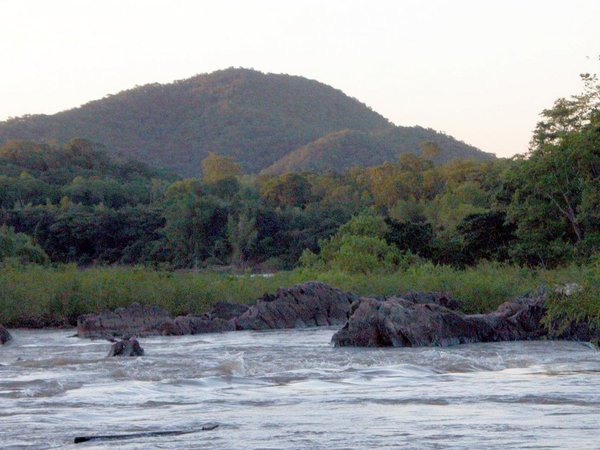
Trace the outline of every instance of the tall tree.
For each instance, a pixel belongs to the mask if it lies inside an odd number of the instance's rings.
[[[513,200],[510,207],[511,216],[518,224],[518,236],[526,243],[533,243],[540,253],[539,258],[543,263],[543,248],[550,240],[555,243],[554,247],[574,243],[579,250],[588,252],[600,246],[600,240],[596,235],[600,226],[592,217],[600,207],[600,83],[595,75],[583,74],[584,92],[568,99],[557,99],[552,108],[542,111],[542,119],[537,125],[528,154],[517,158],[519,162],[509,173],[514,191]],[[535,244],[536,239],[546,240]]]
[[[257,244],[258,232],[256,226],[256,218],[242,212],[237,219],[230,215],[228,219],[227,228],[227,238],[232,249],[232,264],[243,267],[249,261],[254,251]]]

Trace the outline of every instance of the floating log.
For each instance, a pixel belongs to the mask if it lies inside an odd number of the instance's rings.
[[[218,424],[204,425],[200,430],[176,430],[166,431],[144,432],[128,434],[112,435],[81,436],[74,438],[74,443],[77,444],[93,441],[112,440],[120,440],[137,438],[141,438],[163,436],[174,436],[194,433],[200,431],[210,431],[218,428]]]

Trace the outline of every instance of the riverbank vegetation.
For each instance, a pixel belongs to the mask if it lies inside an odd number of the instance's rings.
[[[410,291],[445,291],[462,301],[462,310],[469,313],[489,312],[505,301],[543,287],[552,290],[555,286],[577,281],[587,288],[581,302],[579,296],[555,298],[552,315],[558,317],[562,311],[568,311],[570,317],[592,318],[600,323],[600,291],[600,264],[586,267],[572,265],[553,270],[543,269],[530,269],[493,263],[482,263],[477,266],[460,269],[426,263],[411,266],[392,272],[381,272],[366,274],[332,270],[301,269],[277,272],[271,276],[258,276],[251,274],[234,275],[209,271],[205,272],[156,270],[143,267],[104,267],[81,269],[73,265],[63,265],[58,267],[31,265],[23,266],[5,265],[0,272],[0,322],[12,327],[22,326],[31,327],[75,325],[78,314],[98,312],[137,302],[148,305],[157,305],[175,315],[207,312],[216,301],[223,300],[236,303],[249,303],[266,293],[273,293],[276,289],[311,280],[319,280],[341,289],[363,295],[395,295]]]
[[[407,290],[444,290],[463,300],[465,312],[486,312],[507,299],[543,285],[574,281],[586,285],[580,295],[553,303],[552,314],[568,311],[569,317],[600,317],[598,266],[600,250],[600,84],[595,76],[583,75],[584,91],[545,110],[534,134],[529,153],[508,160],[454,161],[440,166],[432,163],[444,149],[431,142],[422,142],[417,154],[403,153],[397,161],[373,167],[353,167],[344,172],[243,175],[240,166],[233,158],[210,154],[202,163],[203,177],[185,179],[136,163],[112,158],[94,143],[77,138],[65,146],[20,141],[7,143],[0,151],[0,321],[10,325],[72,324],[78,314],[138,302],[163,306],[174,314],[205,312],[217,299],[244,303],[279,287],[314,278],[362,294],[392,295]],[[270,278],[218,273],[277,272]]]

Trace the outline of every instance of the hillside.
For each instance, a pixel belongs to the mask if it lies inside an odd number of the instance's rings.
[[[0,122],[0,145],[14,139],[50,142],[66,144],[75,136],[103,144],[109,151],[122,157],[139,160],[153,166],[170,169],[184,176],[197,176],[200,172],[200,163],[211,151],[221,155],[235,157],[246,173],[256,173],[271,166],[297,167],[297,160],[312,159],[319,169],[338,167],[333,163],[319,162],[318,158],[347,160],[346,151],[351,151],[352,158],[368,165],[376,164],[390,158],[396,160],[398,152],[415,150],[422,139],[433,140],[432,131],[419,128],[397,128],[386,119],[362,103],[327,85],[301,77],[277,74],[268,74],[246,69],[227,69],[167,84],[151,84],[133,88],[54,115],[31,115]],[[446,137],[445,158],[485,157],[472,147]],[[351,130],[357,136],[363,133],[363,146],[350,145],[335,138],[341,130]],[[333,141],[336,151],[323,150],[313,151],[314,147],[322,148],[322,139]],[[389,140],[393,147],[385,147]],[[377,138],[382,133],[386,138]]]
[[[432,159],[436,163],[445,163],[455,159],[476,159],[480,160],[493,159],[494,155],[485,152],[459,141],[448,135],[420,127],[394,127],[370,132],[346,129],[331,133],[291,152],[262,172],[269,174],[280,174],[288,172],[325,172],[330,170],[341,172],[353,166],[361,166],[366,167],[379,165],[387,161],[392,162],[397,161],[400,154],[409,152],[417,154],[421,153],[421,143],[428,142],[435,144],[439,150],[439,154]]]
[[[198,175],[201,161],[211,151],[236,158],[247,172],[256,172],[268,166],[289,152],[330,132],[345,128],[368,130],[391,127],[387,120],[358,101],[327,85],[300,77],[284,75],[267,74],[245,69],[228,69],[168,84],[151,84],[124,91],[58,114],[27,116],[0,123],[0,145],[10,139],[24,139],[40,141],[54,140],[63,145],[75,136],[99,142],[127,157],[142,160],[154,166],[171,168],[183,175]]]

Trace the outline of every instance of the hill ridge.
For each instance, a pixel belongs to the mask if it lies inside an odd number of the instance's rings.
[[[14,139],[66,143],[76,136],[103,144],[109,152],[124,157],[140,160],[154,166],[173,170],[184,176],[196,176],[200,174],[200,163],[211,151],[224,156],[231,156],[239,162],[246,173],[257,173],[268,168],[288,155],[328,135],[345,129],[366,132],[398,129],[395,125],[360,101],[345,94],[340,90],[315,80],[295,75],[265,73],[251,69],[229,68],[168,83],[150,83],[124,90],[55,114],[26,115],[0,122],[0,145]]]

